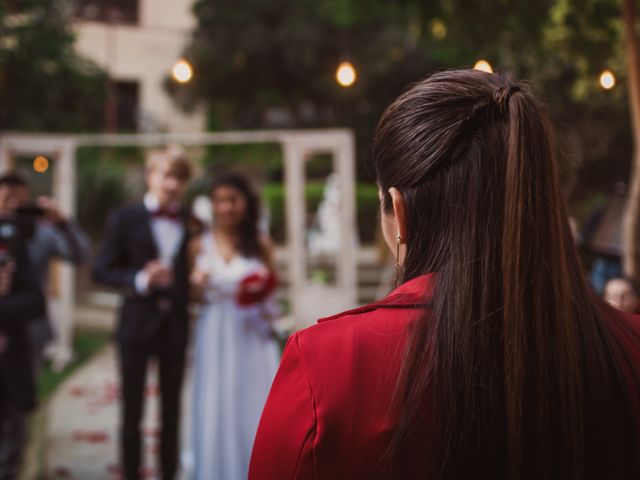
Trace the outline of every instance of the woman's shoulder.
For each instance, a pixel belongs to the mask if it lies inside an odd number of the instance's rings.
[[[636,356],[640,359],[640,315],[636,314],[626,313],[617,310],[612,313],[610,312],[606,317],[610,326],[613,328],[614,333],[621,342]]]
[[[324,319],[312,326],[296,332],[290,340],[284,353],[281,368],[301,378],[311,397],[318,434],[322,438],[316,443],[330,445],[331,452],[350,452],[356,443],[366,451],[365,445],[371,445],[371,439],[378,438],[377,426],[387,421],[392,396],[401,367],[409,324],[421,313],[412,307],[387,308],[374,303]]]
[[[189,238],[187,247],[190,257],[194,258],[198,255],[204,251],[202,250],[209,248],[211,236],[212,235],[211,230],[203,230]]]
[[[261,261],[269,268],[275,268],[275,262],[274,255],[275,247],[271,238],[267,235],[260,235],[259,238],[260,254],[259,256]]]
[[[316,338],[335,337],[337,342],[346,341],[354,341],[348,336],[356,334],[355,341],[363,341],[370,337],[378,341],[382,337],[400,333],[404,334],[409,323],[429,309],[432,292],[432,280],[430,275],[425,275],[411,280],[397,288],[381,300],[361,306],[327,317],[319,319],[316,324],[300,332],[301,338],[317,341]]]
[[[203,240],[205,234],[206,233],[202,232],[191,237],[188,242],[189,250],[193,252],[196,251],[200,250]]]
[[[269,236],[265,234],[261,234],[260,236],[259,234],[259,242],[262,248],[270,251],[274,249],[274,245],[272,240]]]
[[[325,360],[338,361],[342,358],[352,358],[355,352],[364,357],[368,357],[375,352],[378,356],[387,348],[393,349],[397,347],[398,341],[404,341],[408,325],[425,309],[416,308],[411,305],[395,305],[376,302],[340,313],[329,317],[319,319],[317,323],[296,333],[298,346],[302,355],[321,362]]]

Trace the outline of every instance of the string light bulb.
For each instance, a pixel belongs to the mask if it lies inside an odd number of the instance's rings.
[[[488,73],[493,73],[493,69],[490,63],[484,59],[480,59],[474,64],[473,69],[476,70],[482,71]]]
[[[179,83],[187,83],[192,79],[193,75],[193,69],[190,63],[186,59],[182,58],[176,62],[172,70],[172,75],[175,81]]]
[[[613,72],[608,69],[606,69],[601,72],[599,79],[599,82],[602,88],[606,90],[610,90],[615,87],[616,83],[616,78]]]
[[[349,62],[345,61],[345,62],[340,63],[336,71],[336,79],[339,84],[343,87],[348,87],[352,86],[355,82],[357,78],[357,74],[355,69],[353,65]]]
[[[35,158],[33,162],[33,170],[38,173],[45,173],[49,168],[49,160],[45,157],[40,155],[36,157]]]

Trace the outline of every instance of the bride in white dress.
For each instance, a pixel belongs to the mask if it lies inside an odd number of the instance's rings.
[[[190,248],[192,263],[191,284],[195,294],[203,301],[202,309],[196,324],[192,433],[193,471],[195,480],[242,480],[247,478],[251,451],[260,416],[279,362],[279,348],[271,333],[269,317],[273,315],[273,303],[266,280],[271,269],[271,247],[258,234],[258,199],[243,176],[228,174],[215,180],[211,193],[215,226],[192,241]],[[248,276],[258,281],[249,290],[245,287]]]

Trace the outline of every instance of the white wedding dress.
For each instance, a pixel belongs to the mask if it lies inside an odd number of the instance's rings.
[[[261,260],[237,255],[228,262],[219,254],[212,232],[208,232],[202,237],[201,251],[196,260],[196,267],[209,274],[209,282],[204,294],[205,302],[196,324],[192,429],[193,479],[198,480],[243,480],[247,478],[251,452],[261,413],[278,366],[280,353],[276,342],[271,335],[267,317],[273,304],[272,300],[247,307],[240,306],[235,299],[240,282],[250,274],[267,268]]]

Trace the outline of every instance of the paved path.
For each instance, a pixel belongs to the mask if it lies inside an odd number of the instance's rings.
[[[46,430],[46,466],[48,479],[58,479],[105,480],[122,478],[117,458],[117,434],[120,407],[115,352],[111,345],[98,355],[63,384],[48,405],[48,424]],[[151,365],[146,390],[147,400],[143,425],[145,461],[143,478],[150,479],[159,478],[155,459],[159,446],[159,414],[157,378],[154,365]],[[188,409],[190,402],[188,398],[189,385],[185,385],[183,404],[183,419],[188,419]]]

